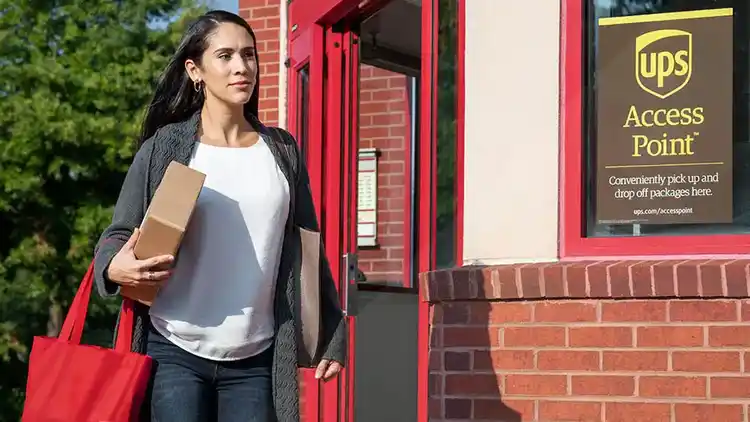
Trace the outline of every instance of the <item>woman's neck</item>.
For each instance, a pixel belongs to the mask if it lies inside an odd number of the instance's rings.
[[[223,104],[216,104],[218,101],[206,101],[203,106],[201,113],[201,141],[219,146],[239,147],[248,146],[248,143],[257,140],[257,135],[253,128],[245,118],[242,106],[238,107],[229,107]]]

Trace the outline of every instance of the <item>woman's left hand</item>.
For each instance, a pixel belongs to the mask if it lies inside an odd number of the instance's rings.
[[[323,359],[317,366],[315,374],[315,378],[318,379],[328,380],[340,372],[342,368],[342,366],[339,362]]]

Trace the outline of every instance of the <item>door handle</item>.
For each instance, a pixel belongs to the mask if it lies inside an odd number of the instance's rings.
[[[356,253],[348,253],[343,255],[342,260],[342,270],[343,274],[341,279],[342,283],[342,310],[345,316],[355,317],[357,312],[356,302],[358,289],[357,286],[358,260]]]

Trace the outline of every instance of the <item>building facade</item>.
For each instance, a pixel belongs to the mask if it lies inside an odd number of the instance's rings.
[[[748,288],[750,240],[748,157],[750,137],[750,8],[745,0],[541,0],[525,2],[486,0],[240,0],[239,11],[255,30],[262,66],[260,116],[265,123],[288,128],[299,140],[306,157],[327,250],[352,325],[349,369],[334,382],[319,384],[301,369],[305,421],[607,421],[747,422],[750,418],[750,305]]]

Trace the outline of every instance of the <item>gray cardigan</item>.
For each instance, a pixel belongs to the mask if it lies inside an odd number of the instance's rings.
[[[298,237],[292,236],[295,226],[317,231],[319,227],[309,186],[309,176],[294,139],[285,130],[263,126],[255,117],[249,116],[254,127],[270,139],[269,146],[290,185],[290,212],[284,238],[275,298],[275,334],[273,373],[274,404],[278,422],[299,422],[299,395],[297,373],[297,352],[299,340],[299,295],[298,290],[300,261]],[[101,236],[95,250],[95,283],[100,294],[106,297],[118,295],[119,287],[106,278],[106,269],[114,256],[140,224],[156,188],[159,184],[169,163],[173,160],[187,165],[192,155],[197,137],[200,114],[196,112],[189,120],[165,126],[143,144],[137,153],[126,175],[113,215],[112,223]],[[347,329],[329,266],[324,253],[321,253],[322,340],[320,357],[345,363],[347,349]],[[133,341],[133,352],[145,353],[149,319],[147,306],[138,304],[136,308]]]

